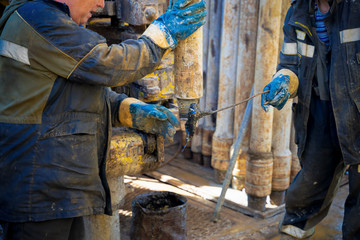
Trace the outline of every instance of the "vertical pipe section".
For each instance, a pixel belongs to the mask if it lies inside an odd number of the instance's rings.
[[[204,123],[204,118],[200,118],[198,123],[198,127],[197,127],[194,135],[191,141],[192,161],[201,165],[202,165],[203,161],[202,160],[202,139]],[[203,86],[205,86],[206,86],[207,78],[207,73],[206,75],[207,67],[208,46],[209,40],[209,15],[207,15],[207,19],[206,23],[203,27]],[[203,87],[203,96],[200,100],[199,108],[204,110],[206,98],[206,93],[205,88],[207,87]],[[209,9],[210,5],[210,4],[207,0],[206,4],[206,8]]]
[[[246,170],[246,179],[245,186],[248,197],[248,206],[256,210],[265,211],[266,198],[271,192],[273,160],[271,149],[273,114],[273,107],[266,114],[261,107],[261,102],[260,98],[255,98],[253,107],[251,132],[249,154],[250,158]],[[257,39],[256,62],[255,80],[254,85],[255,93],[261,92],[265,85],[271,81],[272,76],[275,72],[277,63],[281,10],[281,1],[260,0],[259,11],[259,24]]]
[[[281,111],[274,110],[273,129],[273,134],[272,145],[274,158],[273,167],[272,188],[271,199],[272,203],[276,205],[280,205],[284,203],[285,199],[285,190],[289,187],[290,181],[290,177],[291,161],[292,157],[290,149],[291,121],[292,111],[291,112],[292,102],[290,98],[284,107]],[[287,11],[290,6],[290,1],[286,0],[282,0],[281,23],[284,22]],[[281,48],[283,41],[284,35],[282,29],[282,23],[280,27],[279,49]]]
[[[281,111],[274,110],[273,135],[272,141],[273,155],[274,158],[273,165],[272,188],[271,199],[274,204],[279,205],[283,204],[285,199],[285,190],[289,187],[290,181],[290,175],[291,163],[292,155],[290,149],[291,118],[292,111],[291,113],[292,100],[289,100]]]
[[[84,218],[85,230],[87,228],[86,239],[91,240],[109,240],[107,239],[116,240],[120,240],[120,220],[118,212],[120,208],[120,204],[125,196],[125,191],[124,178],[121,176],[116,176],[114,175],[107,179],[111,193],[111,200],[112,208],[114,213],[112,217],[104,214],[95,215],[91,215]]]
[[[239,102],[249,96],[254,82],[255,63],[256,53],[256,44],[257,30],[258,16],[259,0],[242,0],[240,6],[240,17],[239,32],[238,53],[237,66],[236,89],[236,93],[235,102]],[[246,164],[248,157],[248,152],[250,137],[250,129],[249,127],[245,133],[242,143],[241,151],[237,160],[233,174],[233,179],[232,184],[233,188],[241,190],[245,187],[245,180]],[[237,136],[245,110],[245,105],[240,105],[235,108],[234,121],[234,137],[237,138]]]
[[[240,8],[240,1],[236,0],[225,0],[223,12],[223,29],[221,43],[220,68],[219,94],[218,103],[218,108],[222,108],[234,104],[235,98],[236,73],[236,69],[235,65],[237,61],[237,54],[233,54],[237,52],[238,36],[238,28]],[[234,113],[232,108],[228,110],[217,113],[216,128],[213,138],[212,153],[212,159],[211,164],[215,171],[215,178],[219,183],[223,182],[230,159],[230,149],[233,142],[233,129]]]
[[[209,14],[208,14],[206,18],[206,22],[203,27],[203,50],[202,48],[203,54],[203,74],[205,80],[206,78],[207,66],[207,62],[208,50],[207,52],[209,41],[210,23],[209,18],[210,20],[210,18]],[[206,1],[206,8],[208,12],[209,12],[210,6],[211,5],[210,1]]]
[[[209,7],[208,11],[209,21],[209,29],[212,29],[209,32],[209,40],[207,52],[208,52],[207,59],[206,88],[205,110],[215,110],[217,107],[218,95],[219,75],[220,47],[221,31],[221,27],[222,21],[219,20],[222,19],[222,0],[209,0]],[[215,131],[216,119],[214,114],[204,117],[204,122],[202,136],[202,147],[203,163],[205,167],[210,167],[211,158],[212,150],[212,138]]]
[[[198,103],[203,94],[203,71],[202,67],[203,55],[203,30],[204,29],[200,28],[186,39],[182,41],[180,41],[174,52],[175,53],[174,64],[175,92],[175,97],[178,99],[180,119],[184,119],[186,120],[189,108],[191,103]],[[193,0],[192,3],[199,2],[199,0]]]
[[[197,164],[201,165],[203,164],[202,153],[201,155],[202,149],[202,139],[204,123],[204,118],[200,118],[198,122],[198,127],[196,128],[195,133],[191,141],[191,146],[192,158],[193,162],[197,163]],[[204,92],[204,94],[202,98],[200,100],[199,108],[202,109],[204,109],[205,104],[205,100],[206,92]]]

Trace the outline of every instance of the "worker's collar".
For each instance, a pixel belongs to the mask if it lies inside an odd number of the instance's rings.
[[[314,13],[315,11],[315,4],[319,5],[318,2],[320,0],[310,0],[309,3],[309,13]],[[330,13],[332,13],[335,7],[335,5],[340,3],[344,0],[329,0],[330,9]]]
[[[48,4],[55,7],[65,13],[69,16],[70,16],[70,11],[68,6],[64,3],[58,2],[54,0],[41,0]]]

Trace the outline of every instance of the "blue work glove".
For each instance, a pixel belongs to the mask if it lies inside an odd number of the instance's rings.
[[[179,40],[182,40],[186,38],[196,31],[199,28],[205,24],[206,20],[207,11],[206,10],[206,2],[202,0],[199,2],[191,4],[192,0],[171,0],[167,11],[153,22],[152,24],[158,27],[163,33],[170,47],[170,48],[174,49],[177,45]]]
[[[172,112],[163,106],[159,105],[151,104],[147,104],[141,101],[134,98],[127,98],[122,101],[120,106],[119,119],[122,125],[130,127],[147,132],[153,134],[162,135],[166,141],[173,141],[173,138],[176,132],[175,127],[179,127],[179,122]]]
[[[263,91],[270,91],[267,93],[263,93],[261,96],[261,105],[263,109],[267,112],[269,109],[269,105],[271,105],[279,110],[283,108],[290,96],[290,91],[289,93],[290,85],[290,76],[285,74],[277,74],[269,84],[264,87]]]

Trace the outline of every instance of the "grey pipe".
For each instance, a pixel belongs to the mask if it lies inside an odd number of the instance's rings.
[[[234,146],[234,151],[232,156],[231,157],[229,164],[222,187],[222,191],[217,203],[213,216],[213,221],[216,222],[219,218],[219,214],[225,199],[226,192],[229,186],[232,177],[232,173],[235,166],[236,161],[238,158],[243,139],[244,139],[245,133],[250,121],[252,109],[253,101],[254,100],[250,99],[247,104],[246,108],[236,140]],[[251,92],[251,96],[253,95],[254,89],[254,87]]]

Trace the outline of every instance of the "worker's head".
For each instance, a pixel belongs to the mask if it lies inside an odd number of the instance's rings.
[[[56,0],[56,1],[64,3],[69,7],[70,11],[70,15],[71,17],[77,24],[82,25],[86,24],[89,19],[92,15],[92,13],[96,11],[98,7],[99,8],[104,8],[104,0]]]

